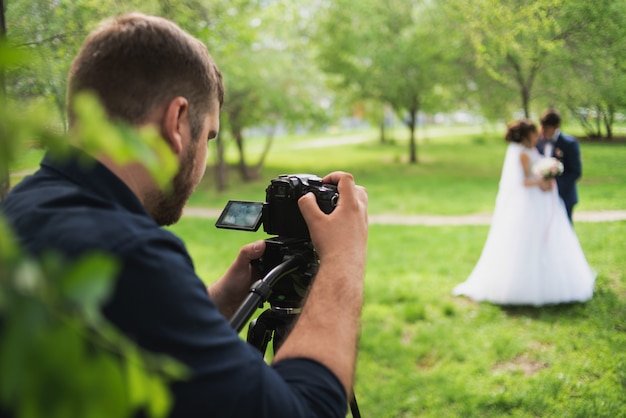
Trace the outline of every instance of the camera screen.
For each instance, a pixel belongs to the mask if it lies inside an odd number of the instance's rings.
[[[221,228],[242,230],[253,231],[257,231],[261,223],[263,202],[239,201],[230,200],[227,204],[216,223],[216,227]]]

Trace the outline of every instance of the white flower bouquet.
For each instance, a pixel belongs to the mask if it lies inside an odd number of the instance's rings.
[[[545,179],[554,178],[562,174],[564,169],[562,162],[555,158],[551,157],[543,158],[535,163],[532,168],[532,172],[537,176]]]

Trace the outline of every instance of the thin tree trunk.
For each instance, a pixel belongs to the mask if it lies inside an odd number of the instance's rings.
[[[252,179],[258,179],[261,170],[263,166],[267,156],[268,155],[275,136],[276,131],[276,127],[272,127],[268,133],[265,145],[261,155],[257,163],[254,167],[254,172],[249,174],[251,174]]]
[[[4,200],[5,197],[10,189],[10,175],[8,161],[1,161],[0,164],[1,169],[0,174],[0,202]],[[5,5],[4,0],[0,0],[0,42],[4,42],[7,32],[5,14]],[[4,107],[6,104],[6,81],[4,68],[0,68],[0,106]],[[0,140],[9,140],[4,133],[5,127],[3,126],[3,122],[0,122]]]
[[[216,182],[217,190],[221,192],[222,191],[226,190],[227,184],[227,167],[224,158],[224,145],[223,141],[218,134],[216,141],[217,154],[216,173]]]
[[[587,113],[582,113],[574,106],[569,105],[568,109],[576,116],[585,132],[585,135],[590,138],[593,138],[593,125],[589,122]],[[569,100],[569,102],[573,102],[575,100]]]
[[[526,86],[522,86],[521,92],[522,96],[523,109],[525,117],[526,118],[530,118],[529,106],[530,100],[530,94],[529,90]]]
[[[613,138],[613,134],[612,127],[614,119],[614,112],[611,106],[608,106],[607,110],[604,115],[604,121],[607,134],[607,139],[610,140]]]
[[[417,150],[416,137],[415,133],[417,122],[417,117],[419,109],[418,101],[415,99],[413,105],[409,111],[409,124],[408,122],[410,133],[410,157],[409,162],[412,164],[416,164],[418,161],[417,154]]]
[[[380,142],[381,144],[385,144],[387,140],[386,135],[386,107],[383,103],[382,109],[382,113],[379,127],[380,137]]]
[[[248,172],[248,168],[245,160],[244,143],[242,129],[238,127],[233,126],[231,129],[232,134],[236,142],[239,153],[239,161],[238,166],[241,176],[244,181],[249,181],[250,177]]]

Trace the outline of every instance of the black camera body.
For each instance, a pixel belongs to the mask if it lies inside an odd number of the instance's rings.
[[[260,275],[265,276],[289,257],[299,260],[298,268],[291,271],[273,286],[269,301],[273,307],[294,308],[299,306],[316,272],[319,261],[310,239],[310,234],[306,223],[299,210],[298,203],[299,198],[310,192],[314,194],[319,207],[324,213],[329,214],[334,210],[338,202],[339,196],[336,185],[323,184],[321,177],[309,174],[295,174],[291,175],[281,175],[271,180],[266,190],[266,202],[237,201],[233,200],[229,201],[215,224],[217,228],[257,231],[262,223],[265,232],[276,236],[265,240],[266,249],[261,258],[251,263]]]
[[[299,210],[298,203],[299,198],[310,192],[314,194],[319,207],[325,213],[331,213],[337,205],[339,194],[335,185],[323,183],[320,177],[309,174],[294,174],[290,175],[281,175],[271,180],[266,190],[266,202],[234,201],[229,201],[215,225],[220,228],[256,231],[262,223],[266,233],[283,237],[292,238],[309,239],[310,235],[307,225]]]
[[[263,223],[265,232],[272,235],[297,238],[309,238],[310,236],[308,228],[300,212],[298,205],[299,198],[310,192],[315,194],[318,205],[323,212],[327,214],[331,213],[337,205],[339,196],[336,185],[323,184],[321,178],[314,175],[304,174],[296,175],[283,175],[271,180],[270,184],[266,189],[266,203],[263,208]]]

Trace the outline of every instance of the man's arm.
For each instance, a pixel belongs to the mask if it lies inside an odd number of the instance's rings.
[[[265,242],[262,240],[243,246],[237,257],[222,278],[207,288],[210,297],[216,305],[221,314],[228,319],[232,316],[248,294],[250,287],[254,281],[259,279],[251,267],[250,262],[261,257],[265,249]]]
[[[345,417],[346,400],[343,386],[329,369],[310,359],[295,359],[282,362],[274,367],[268,367],[258,350],[240,339],[207,295],[206,288],[194,272],[192,263],[182,244],[167,234],[158,232],[160,236],[142,236],[142,243],[130,241],[128,245],[119,247],[120,254],[125,254],[123,269],[110,300],[104,309],[106,317],[145,349],[170,356],[187,366],[189,374],[187,378],[173,383],[174,406],[169,416],[185,418],[201,416],[224,417],[293,417],[308,416]]]
[[[274,359],[275,363],[291,358],[308,358],[323,364],[334,373],[341,382],[347,394],[351,393],[357,350],[360,312],[363,298],[363,281],[366,257],[367,237],[367,195],[365,189],[356,185],[351,174],[336,172],[325,177],[323,182],[337,184],[340,197],[338,205],[332,213],[327,215],[319,209],[315,197],[311,194],[304,195],[299,202],[300,209],[311,233],[311,238],[320,259],[320,266],[301,313],[293,329],[276,354]]]

